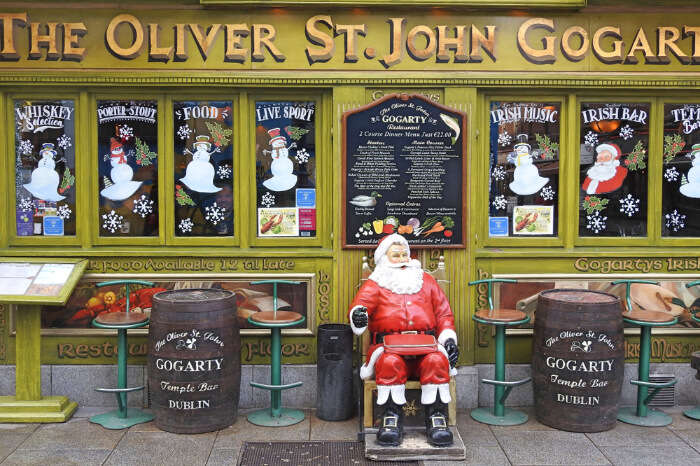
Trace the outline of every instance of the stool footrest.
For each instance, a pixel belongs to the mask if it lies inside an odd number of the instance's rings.
[[[514,381],[500,381],[488,379],[482,379],[481,382],[492,385],[498,385],[508,387],[515,387],[532,381],[532,377],[528,377],[522,380]]]
[[[95,388],[95,390],[99,392],[114,393],[125,393],[132,392],[140,390],[144,390],[145,386],[137,386],[139,387],[121,388]]]
[[[268,390],[283,390],[297,387],[302,385],[304,382],[298,382],[287,384],[276,385],[268,384],[263,384],[250,381],[250,385],[257,388]]]
[[[672,386],[677,383],[677,378],[667,382],[658,383],[660,382],[647,382],[636,380],[631,380],[630,383],[636,385],[648,387],[653,388],[664,388]]]

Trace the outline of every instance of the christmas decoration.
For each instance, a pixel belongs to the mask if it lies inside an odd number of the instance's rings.
[[[218,176],[222,179],[228,179],[231,177],[232,173],[232,169],[230,165],[219,165],[216,172]]]
[[[500,181],[504,180],[505,178],[505,168],[499,165],[496,165],[492,170],[492,176],[495,180]]]
[[[133,201],[133,212],[137,214],[142,218],[146,217],[153,212],[153,207],[154,201],[144,194],[141,195],[141,196]]]
[[[502,147],[508,146],[510,144],[512,140],[512,136],[506,131],[498,134],[498,144]]]
[[[519,134],[518,137],[519,142],[514,147],[514,151],[516,155],[515,168],[513,176],[513,180],[509,185],[510,190],[514,193],[520,195],[528,195],[536,193],[545,185],[549,182],[549,178],[541,177],[537,168],[533,163],[533,158],[530,152],[531,147],[527,142],[527,134]]]
[[[646,156],[646,151],[641,140],[639,140],[635,145],[633,150],[626,157],[624,162],[629,170],[634,171],[646,168],[645,158]]]
[[[666,168],[664,172],[664,178],[669,182],[674,182],[679,179],[680,174],[675,166],[671,166],[673,167]]]
[[[189,218],[185,218],[180,220],[178,227],[182,233],[189,233],[191,232],[194,225],[193,221]]]
[[[54,157],[57,153],[52,143],[44,143],[40,151],[42,158],[37,164],[37,168],[32,171],[30,183],[23,185],[25,189],[31,193],[36,198],[46,201],[59,201],[66,198],[58,193],[59,180],[59,176],[55,169],[55,165]]]
[[[669,214],[664,215],[666,219],[665,226],[674,232],[677,232],[685,228],[685,223],[686,215],[680,214],[675,208],[674,211]]]
[[[605,230],[606,226],[607,216],[602,216],[599,211],[595,211],[590,215],[586,216],[587,221],[586,228],[591,231],[597,234],[601,231]]]
[[[189,138],[192,133],[192,130],[190,129],[188,125],[184,124],[178,128],[177,133],[181,140],[185,140]]]
[[[216,123],[212,123],[207,121],[205,123],[210,133],[211,139],[213,144],[218,148],[228,146],[230,142],[230,138],[232,134],[232,129],[225,128],[220,124]]]
[[[194,144],[194,153],[185,148],[185,153],[192,154],[192,160],[187,164],[185,177],[180,179],[188,188],[194,191],[204,193],[214,193],[219,192],[222,188],[217,187],[213,183],[215,172],[214,168],[210,161],[210,156],[215,153],[220,152],[218,145],[212,152],[209,152],[211,145],[209,136],[203,135],[198,135]]]
[[[550,160],[555,159],[558,153],[559,148],[559,144],[551,141],[548,135],[534,134],[539,147],[540,153],[540,158],[544,160]]]
[[[592,131],[590,131],[585,135],[584,140],[585,144],[589,146],[596,146],[598,143],[598,134]]]
[[[119,136],[121,140],[126,142],[127,141],[132,138],[134,134],[133,132],[133,128],[127,125],[122,125],[120,126],[119,127]]]
[[[62,194],[63,193],[72,187],[75,182],[75,177],[71,174],[70,169],[66,167],[59,187],[58,192]]]
[[[633,128],[628,125],[624,125],[626,126],[621,127],[619,133],[620,137],[624,140],[628,140],[632,138],[634,134],[634,132]]]
[[[540,193],[541,198],[546,201],[550,201],[554,199],[555,193],[555,192],[551,186],[545,186]]]
[[[492,204],[496,210],[503,210],[507,207],[507,202],[504,195],[497,195],[493,201]]]
[[[678,153],[682,151],[685,146],[685,142],[679,134],[674,134],[672,135],[666,135],[664,138],[664,163],[668,163],[672,161]]]
[[[153,160],[157,157],[156,153],[151,151],[148,145],[138,137],[135,139],[136,147],[136,164],[143,166],[147,166],[151,165]]]
[[[639,206],[640,200],[635,198],[629,193],[627,196],[619,200],[620,207],[619,211],[631,218],[635,213],[639,212]]]
[[[214,225],[216,225],[225,218],[226,208],[218,206],[216,202],[215,202],[210,206],[205,207],[205,219],[209,221]]]
[[[276,201],[275,197],[272,193],[268,192],[267,192],[262,196],[261,201],[261,205],[262,205],[269,208],[270,207],[274,205],[275,205]]]
[[[122,143],[115,138],[110,138],[110,153],[107,157],[110,159],[111,169],[110,173],[111,183],[105,183],[105,188],[101,190],[100,194],[107,199],[114,201],[120,201],[126,199],[135,193],[142,183],[141,181],[133,181],[133,170],[127,161],[127,156]],[[141,143],[140,139],[136,138],[137,147]]]
[[[33,145],[30,141],[26,140],[21,140],[18,145],[17,149],[20,154],[23,155],[28,155],[32,153],[33,151]]]
[[[102,228],[109,231],[110,233],[114,233],[118,230],[123,226],[123,216],[119,215],[112,209],[108,214],[102,214],[103,223]]]
[[[596,211],[601,211],[607,208],[607,204],[609,203],[609,199],[604,198],[600,198],[596,196],[586,196],[583,203],[583,207],[589,215]]]
[[[301,148],[299,149],[298,149],[295,155],[295,159],[296,159],[298,163],[305,163],[309,160],[310,155],[306,149],[305,148]]]
[[[184,190],[181,185],[175,185],[176,191],[175,195],[177,203],[181,206],[196,206],[196,204],[188,194]]]
[[[292,139],[296,141],[300,140],[303,136],[309,132],[309,130],[303,128],[291,126],[286,126],[285,130],[290,137]]]
[[[72,142],[70,137],[68,135],[64,134],[57,139],[57,146],[65,151],[66,150],[72,146]]]
[[[67,220],[71,217],[72,212],[69,206],[65,204],[63,204],[57,207],[57,216],[63,219],[63,220]]]

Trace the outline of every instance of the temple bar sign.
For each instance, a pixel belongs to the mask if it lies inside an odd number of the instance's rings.
[[[286,18],[262,12],[245,17],[252,23],[243,22],[227,11],[208,11],[192,13],[187,23],[167,23],[157,11],[117,14],[98,10],[91,14],[43,10],[34,12],[0,12],[2,43],[0,61],[25,65],[60,61],[70,68],[72,62],[100,61],[100,67],[108,65],[105,59],[120,62],[136,61],[151,68],[154,63],[177,65],[190,61],[196,66],[205,62],[228,63],[232,67],[257,63],[284,64],[326,69],[322,64],[333,64],[345,68],[389,69],[410,63],[420,65],[427,61],[438,69],[452,64],[470,69],[499,70],[511,66],[514,52],[522,65],[580,64],[580,68],[594,68],[598,65],[641,65],[670,65],[675,69],[693,71],[691,65],[700,65],[700,26],[683,24],[689,18],[671,14],[665,19],[672,24],[656,25],[654,15],[641,15],[637,18],[610,18],[608,24],[591,15],[568,16],[563,18],[498,16],[462,17],[455,14],[447,24],[444,16],[400,17],[381,17],[369,14],[310,15],[303,12],[290,11]]]

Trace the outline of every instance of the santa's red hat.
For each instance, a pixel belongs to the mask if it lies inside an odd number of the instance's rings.
[[[117,155],[122,153],[123,151],[123,146],[121,142],[120,142],[116,139],[112,137],[110,140],[110,152]]]
[[[379,263],[380,259],[384,256],[392,245],[397,243],[405,246],[410,255],[410,250],[408,241],[401,235],[395,233],[389,235],[385,237],[380,240],[374,253],[374,258],[375,264]]]
[[[600,153],[605,150],[609,151],[614,157],[614,159],[619,159],[621,156],[621,150],[617,144],[609,143],[604,143],[596,146],[596,153]]]

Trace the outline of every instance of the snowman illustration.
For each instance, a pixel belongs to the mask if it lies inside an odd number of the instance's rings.
[[[680,189],[680,193],[687,197],[696,198],[700,198],[700,144],[693,144],[691,152],[688,156],[692,159],[692,166],[687,175],[688,183],[681,186]]]
[[[58,194],[57,189],[59,185],[59,176],[55,169],[55,164],[54,157],[57,153],[52,143],[43,143],[40,151],[41,159],[38,163],[37,168],[32,171],[30,183],[23,185],[33,196],[41,200],[48,201],[59,201],[65,199],[65,196]]]
[[[540,176],[537,168],[533,163],[533,158],[530,152],[531,147],[527,142],[527,134],[519,134],[518,137],[519,142],[514,147],[515,157],[516,155],[515,163],[514,180],[508,185],[513,193],[520,195],[529,195],[537,192],[548,183],[549,179]]]
[[[271,137],[270,144],[273,150],[263,150],[263,155],[270,154],[272,158],[271,168],[272,178],[266,180],[262,183],[266,188],[272,191],[285,191],[290,189],[297,184],[297,176],[293,174],[293,163],[289,158],[289,149],[296,147],[296,142],[292,143],[288,148],[286,145],[286,140],[284,136],[280,135],[280,128],[274,128],[267,131]]]
[[[187,164],[185,177],[180,179],[188,188],[194,191],[204,193],[214,193],[218,192],[222,189],[213,184],[215,173],[214,167],[210,162],[210,156],[215,153],[220,152],[220,148],[216,147],[212,152],[209,152],[211,145],[209,136],[203,135],[198,135],[193,145],[194,153],[185,148],[184,153],[192,155],[192,160]]]
[[[103,197],[113,201],[119,201],[129,198],[141,185],[142,181],[133,181],[133,170],[127,162],[127,154],[125,154],[123,144],[114,138],[110,138],[110,154],[105,156],[105,160],[109,156],[112,169],[110,172],[111,183],[105,178],[105,183],[106,187],[100,192]]]

